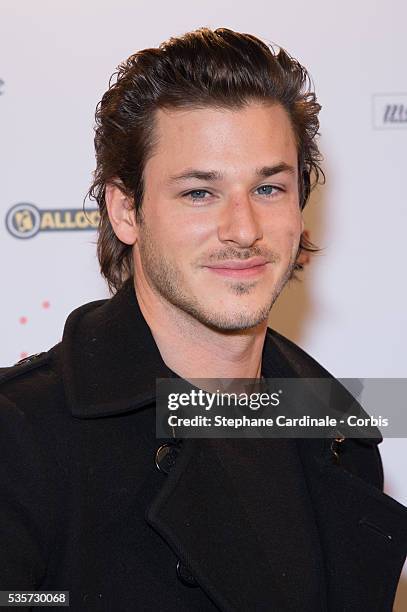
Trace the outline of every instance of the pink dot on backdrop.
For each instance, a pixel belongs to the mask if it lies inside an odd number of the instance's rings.
[[[27,357],[28,355],[28,353],[24,351],[20,353],[20,358],[22,359]]]
[[[19,319],[19,323],[23,325],[27,323],[28,320],[27,317],[23,316],[22,315]]]
[[[48,300],[44,300],[42,303],[42,308],[46,309],[50,308],[50,302]]]

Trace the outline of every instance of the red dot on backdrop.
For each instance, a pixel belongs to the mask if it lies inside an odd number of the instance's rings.
[[[23,352],[20,353],[20,358],[22,359],[27,357],[28,355],[28,353],[23,351]]]
[[[23,325],[27,323],[28,320],[27,317],[23,316],[22,315],[19,319],[19,323]]]
[[[44,300],[42,303],[42,308],[46,309],[50,308],[50,302],[48,300]]]

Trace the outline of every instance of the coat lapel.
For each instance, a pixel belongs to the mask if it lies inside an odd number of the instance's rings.
[[[381,612],[391,612],[399,577],[404,563],[407,547],[407,508],[368,482],[341,466],[341,459],[336,463],[331,452],[329,440],[298,439],[297,442],[314,510],[325,561],[329,611],[334,612],[369,610]],[[361,444],[356,441],[348,440],[344,444]]]
[[[147,521],[160,533],[205,591],[221,609],[226,611],[249,610],[265,610],[316,612],[326,609],[323,561],[314,517],[294,440],[246,439],[186,439],[177,464],[146,514]]]
[[[211,599],[224,611],[263,610],[314,612],[325,610],[331,612],[390,611],[407,547],[407,509],[372,485],[331,462],[332,453],[326,441],[317,439],[285,440],[231,440],[187,439],[176,465],[145,515],[147,521],[165,539]],[[277,474],[269,463],[265,471],[265,463],[277,458],[280,454],[278,466],[289,465],[282,477],[291,476],[285,493],[273,480]],[[266,471],[271,478],[266,482]]]

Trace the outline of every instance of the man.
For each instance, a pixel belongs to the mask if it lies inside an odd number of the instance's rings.
[[[4,372],[2,386],[2,503],[0,585],[3,590],[69,590],[71,610],[264,611],[390,611],[407,549],[407,509],[383,493],[383,473],[376,439],[184,439],[157,439],[155,435],[156,379],[307,377],[331,376],[301,349],[266,326],[271,307],[295,269],[300,254],[311,247],[303,237],[302,211],[320,171],[316,138],[319,108],[303,67],[282,50],[277,53],[253,36],[228,30],[203,28],[131,56],[119,69],[115,83],[105,93],[97,111],[96,146],[97,166],[90,194],[97,200],[101,215],[98,246],[99,264],[115,297],[81,306],[68,317],[61,344]]]

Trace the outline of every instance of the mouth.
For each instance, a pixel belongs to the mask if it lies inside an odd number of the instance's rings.
[[[207,266],[208,270],[218,275],[236,278],[244,278],[256,276],[264,273],[269,262],[265,258],[257,257],[252,259],[243,261],[239,260],[224,261],[213,266]]]

